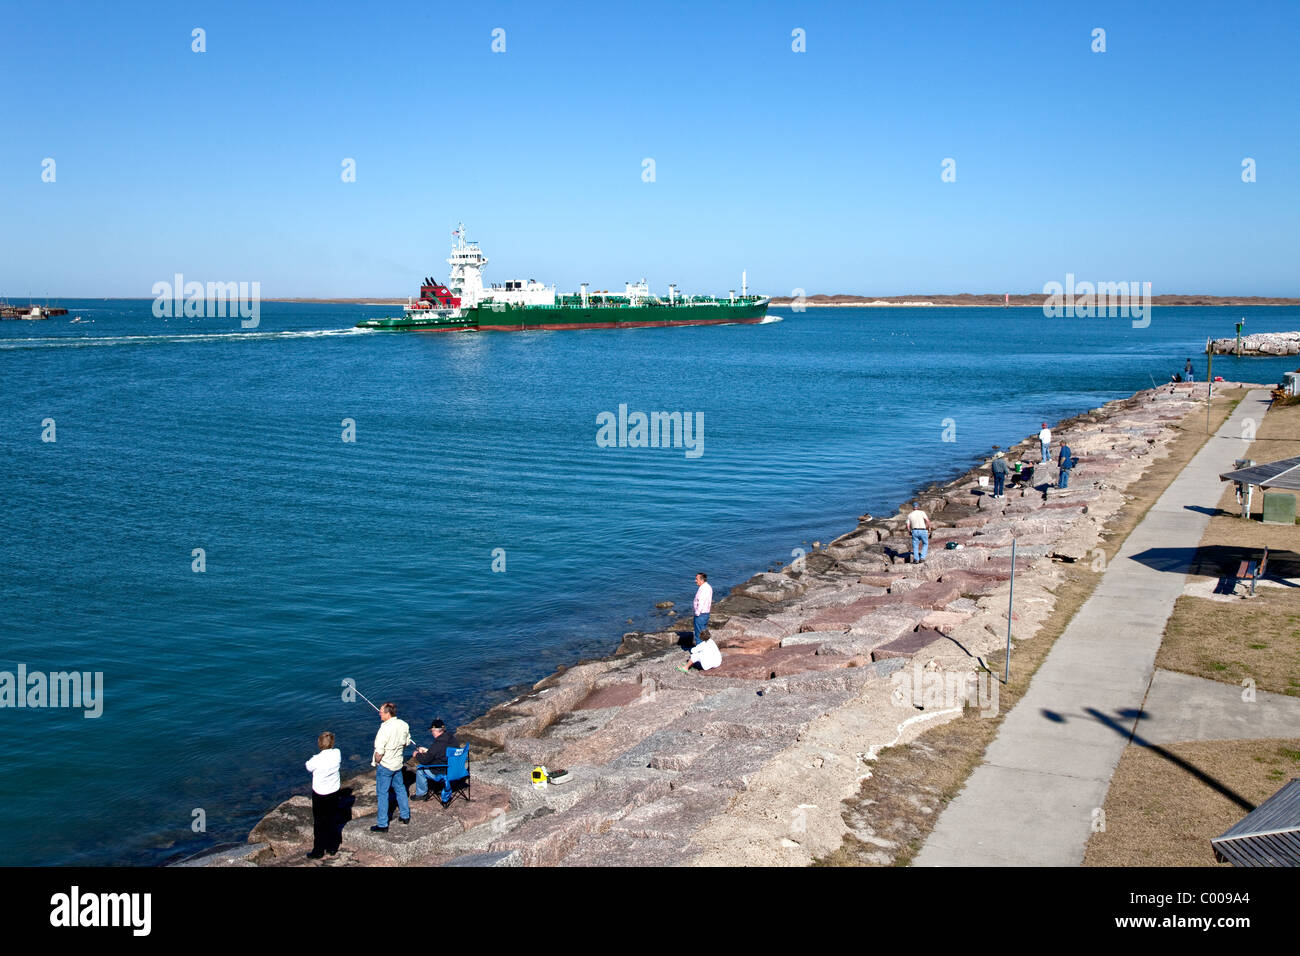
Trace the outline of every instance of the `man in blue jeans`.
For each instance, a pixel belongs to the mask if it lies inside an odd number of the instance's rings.
[[[995,454],[991,465],[993,484],[993,498],[999,499],[1004,496],[1005,481],[1008,469],[1004,453],[1000,451]]]
[[[912,542],[912,563],[925,562],[928,555],[928,542],[932,526],[927,514],[921,509],[918,502],[908,516],[907,525],[911,532]]]
[[[712,594],[712,589],[707,580],[707,575],[700,571],[696,576],[697,591],[693,604],[694,645],[700,644],[702,632],[707,628],[711,610]]]
[[[1072,452],[1067,442],[1063,441],[1061,445],[1058,459],[1059,477],[1059,488],[1063,489],[1068,487],[1069,472],[1073,466]]]
[[[375,739],[372,763],[376,765],[377,823],[369,829],[378,832],[388,832],[389,794],[395,791],[400,822],[408,825],[410,821],[410,811],[403,771],[405,746],[413,743],[409,734],[409,726],[397,717],[397,708],[393,702],[385,702],[380,709],[381,725]]]
[[[439,799],[444,805],[451,799],[451,787],[447,778],[447,749],[456,747],[453,733],[446,730],[444,722],[440,719],[434,719],[430,727],[433,738],[431,746],[417,748],[415,759],[417,764],[415,796],[426,801],[432,797],[433,793],[429,783],[440,778],[442,785]]]

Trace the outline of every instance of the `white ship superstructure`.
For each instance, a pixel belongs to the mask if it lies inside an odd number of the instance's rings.
[[[453,234],[458,240],[446,262],[451,268],[447,285],[453,295],[459,297],[461,307],[467,310],[488,302],[512,306],[553,306],[557,302],[555,285],[547,286],[535,280],[516,279],[484,287],[482,272],[489,260],[483,255],[477,242],[467,241],[465,227],[462,222]]]

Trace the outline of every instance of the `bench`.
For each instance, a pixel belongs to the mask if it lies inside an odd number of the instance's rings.
[[[1235,576],[1240,580],[1247,580],[1251,581],[1250,595],[1254,597],[1257,580],[1266,574],[1268,555],[1267,545],[1259,562],[1247,560],[1242,560]]]

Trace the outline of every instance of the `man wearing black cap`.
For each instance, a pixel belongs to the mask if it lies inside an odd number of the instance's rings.
[[[443,803],[450,797],[450,788],[445,779],[447,768],[447,760],[446,751],[457,746],[454,739],[454,732],[447,731],[442,719],[433,719],[430,728],[433,738],[431,746],[418,748],[415,753],[416,769],[416,797],[428,801],[434,794],[429,788],[429,782],[436,776],[443,778]]]

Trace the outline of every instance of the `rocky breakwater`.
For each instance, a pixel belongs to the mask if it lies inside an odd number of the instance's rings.
[[[1246,335],[1241,338],[1241,355],[1280,356],[1300,354],[1300,331],[1285,332],[1257,333]],[[1215,339],[1211,342],[1211,351],[1215,354],[1236,354],[1238,340],[1234,337]]]
[[[723,650],[724,664],[710,672],[678,672],[690,631],[687,618],[661,633],[627,633],[615,655],[567,667],[459,730],[472,746],[472,802],[412,803],[412,824],[374,835],[374,779],[367,773],[348,781],[342,851],[323,865],[589,865],[802,864],[836,848],[848,830],[839,801],[854,794],[880,751],[963,714],[962,701],[919,699],[909,691],[926,675],[942,679],[978,677],[984,657],[1005,641],[1013,538],[1017,563],[1012,624],[1017,641],[1031,638],[1051,609],[1060,563],[1087,561],[1104,522],[1126,501],[1123,489],[1140,475],[1193,407],[1192,388],[1176,386],[1142,393],[1057,425],[1081,461],[1068,490],[1055,489],[1055,466],[1038,467],[1034,485],[995,501],[977,481],[989,463],[919,495],[936,526],[928,561],[912,565],[903,512],[884,520],[870,520],[779,572],[757,574],[714,604],[711,632]],[[308,798],[297,795],[271,812],[251,833],[248,847],[212,856],[216,865],[302,865],[312,835]],[[569,782],[535,789],[529,771],[537,764],[569,771]],[[1010,460],[1038,458],[1035,438],[1008,450]]]

